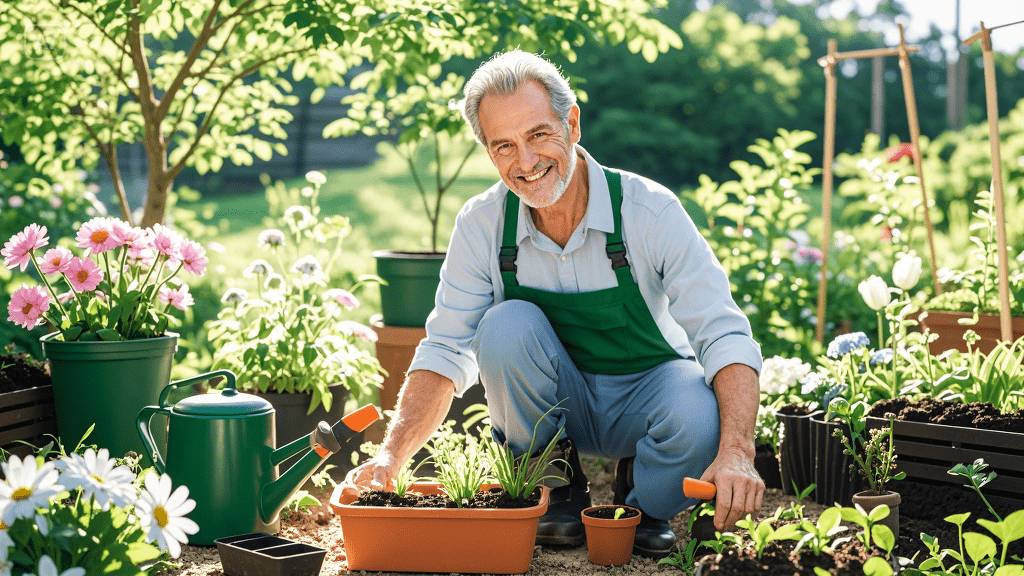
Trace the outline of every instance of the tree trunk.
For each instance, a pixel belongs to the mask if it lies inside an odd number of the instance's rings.
[[[140,225],[144,229],[164,221],[167,205],[167,197],[173,185],[173,179],[168,171],[166,146],[161,142],[154,147],[146,145],[148,160],[148,181],[144,212]]]

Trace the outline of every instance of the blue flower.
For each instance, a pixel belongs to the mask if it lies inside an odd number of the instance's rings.
[[[839,358],[869,344],[869,340],[865,333],[860,332],[841,335],[828,344],[827,352],[827,356],[834,359]]]
[[[892,348],[883,348],[885,349],[871,351],[870,364],[873,365],[890,362],[893,358],[894,354]]]

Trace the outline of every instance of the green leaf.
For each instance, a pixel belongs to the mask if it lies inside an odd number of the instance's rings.
[[[996,569],[994,576],[1020,576],[1024,575],[1024,566],[1020,565],[1005,565]]]
[[[816,576],[830,576],[829,572],[819,567],[814,567],[814,572]]]
[[[889,516],[890,514],[890,510],[888,506],[883,504],[874,508],[869,514],[868,517],[871,522],[876,522]]]
[[[120,334],[115,330],[109,328],[105,328],[97,331],[96,333],[99,338],[104,341],[119,341],[122,339]]]
[[[966,521],[971,514],[970,512],[969,512],[947,516],[944,520],[953,524],[957,526],[962,526]]]
[[[841,518],[840,508],[836,507],[831,507],[822,512],[818,521],[818,529],[820,534],[825,534],[837,526],[838,526]]]
[[[1024,510],[1018,510],[1004,517],[1003,523],[1007,528],[1008,541],[1014,541],[1024,539]]]
[[[74,325],[62,331],[63,336],[65,341],[72,341],[77,340],[79,336],[82,332],[82,326],[78,325]]]
[[[874,543],[879,547],[883,549],[887,552],[891,552],[896,543],[895,537],[891,529],[887,526],[880,524],[872,526],[871,533]]]
[[[889,563],[884,558],[877,556],[873,556],[866,561],[863,566],[863,569],[865,576],[892,576],[893,570]]]
[[[963,535],[965,550],[975,564],[986,558],[995,556],[997,549],[995,542],[989,537],[980,533],[968,532]]]

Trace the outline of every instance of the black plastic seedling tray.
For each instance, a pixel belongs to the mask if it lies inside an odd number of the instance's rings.
[[[326,555],[326,549],[263,533],[250,533],[215,540],[221,560],[223,571],[226,576],[318,576]]]

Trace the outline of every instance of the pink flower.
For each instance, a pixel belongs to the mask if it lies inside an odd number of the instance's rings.
[[[86,223],[80,228],[76,237],[78,247],[87,249],[90,254],[99,254],[123,245],[118,233],[118,227],[115,220],[101,217],[96,217]]]
[[[159,253],[176,260],[180,260],[179,251],[183,238],[177,233],[171,229],[161,224],[155,224],[150,232],[151,247]]]
[[[892,163],[896,162],[904,157],[914,158],[914,146],[910,143],[902,143],[902,142],[885,150],[884,152],[887,162]]]
[[[57,247],[47,251],[42,258],[39,263],[40,270],[46,274],[65,273],[71,260],[74,256],[69,249],[62,247]]]
[[[117,220],[115,226],[115,233],[123,245],[127,246],[130,250],[134,248],[138,249],[140,244],[144,247],[147,244],[148,238],[146,231],[138,227],[133,227],[123,221]]]
[[[68,291],[57,295],[57,299],[61,304],[65,304],[71,301],[74,297],[74,293],[70,290]]]
[[[350,310],[359,306],[359,302],[357,298],[349,292],[343,289],[334,288],[328,290],[323,293],[322,298],[325,302],[330,299],[344,306]]]
[[[4,246],[0,253],[5,258],[4,263],[7,268],[12,269],[20,264],[20,270],[25,271],[32,257],[32,251],[47,245],[49,239],[46,235],[47,228],[33,223],[29,225],[22,231],[13,236]]]
[[[162,302],[171,304],[176,308],[183,311],[195,304],[193,296],[189,292],[188,285],[183,285],[176,289],[165,286],[160,290],[158,297]]]
[[[190,240],[183,240],[180,246],[180,259],[185,270],[197,276],[202,276],[209,261],[206,255],[205,249],[197,242]]]
[[[97,287],[104,277],[103,273],[91,259],[74,257],[71,261],[65,274],[69,282],[74,289],[79,292],[92,291]]]
[[[369,327],[354,321],[346,320],[339,323],[339,330],[344,333],[364,339],[370,342],[376,342],[378,338],[377,333]]]
[[[40,286],[32,287],[23,284],[12,296],[8,307],[9,315],[8,320],[27,329],[31,329],[42,323],[39,318],[49,309],[49,297],[45,288]]]

